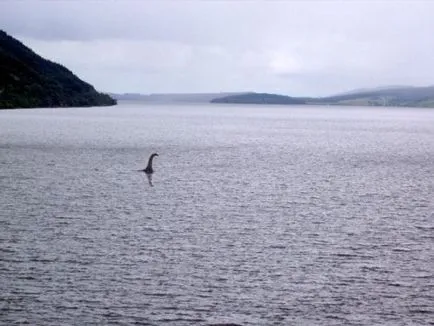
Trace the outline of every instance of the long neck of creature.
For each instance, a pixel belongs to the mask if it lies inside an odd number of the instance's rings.
[[[146,169],[152,169],[152,165],[154,157],[155,156],[150,156],[149,161],[148,159],[148,163]]]

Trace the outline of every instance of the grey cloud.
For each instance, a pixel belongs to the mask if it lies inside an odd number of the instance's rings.
[[[253,90],[282,92],[292,95],[322,95],[347,89],[388,84],[432,84],[434,45],[432,41],[434,2],[424,1],[365,1],[97,1],[0,1],[0,28],[21,39],[41,54],[64,64],[100,89],[111,91],[129,91],[146,92]]]

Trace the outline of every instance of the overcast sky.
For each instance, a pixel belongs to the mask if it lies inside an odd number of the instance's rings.
[[[0,5],[0,28],[22,41],[43,56],[64,65],[101,91],[154,93],[167,92],[263,91],[297,96],[308,95],[321,96],[363,87],[387,85],[434,85],[434,1],[391,0],[379,1],[370,0],[360,1],[184,1],[70,0],[35,1],[1,0]]]

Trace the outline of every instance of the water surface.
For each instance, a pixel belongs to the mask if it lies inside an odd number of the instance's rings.
[[[0,111],[0,323],[42,325],[142,324],[147,325],[204,325],[212,323],[232,322],[246,325],[432,325],[434,312],[434,215],[434,111],[429,109],[266,106],[187,105],[175,106],[130,105],[104,108],[20,110]],[[144,168],[148,155],[155,151],[161,155],[154,160],[153,188],[138,170]]]

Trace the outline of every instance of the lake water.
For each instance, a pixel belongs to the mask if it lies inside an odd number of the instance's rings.
[[[186,105],[175,106],[122,104],[111,108],[53,109],[0,111],[0,324],[61,325],[204,325],[228,322],[247,325],[434,325],[434,109],[266,106]],[[161,155],[154,160],[153,188],[144,174],[136,171],[145,167],[148,156],[155,151]]]

